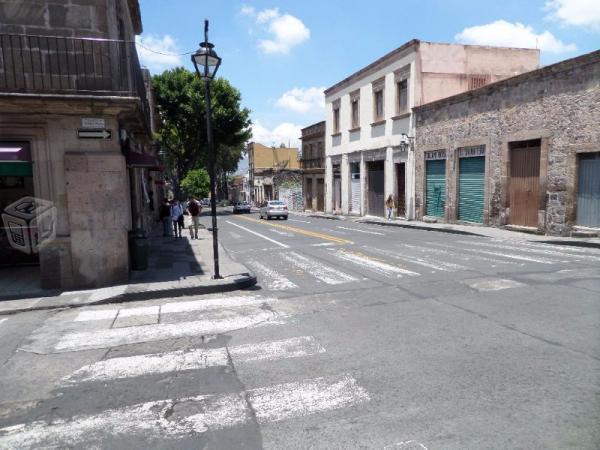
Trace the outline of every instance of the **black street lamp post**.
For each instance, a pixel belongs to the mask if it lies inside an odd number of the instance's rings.
[[[212,232],[213,240],[214,274],[213,279],[220,279],[218,248],[218,235],[216,205],[216,185],[215,168],[216,158],[212,134],[211,117],[210,90],[210,84],[214,77],[221,63],[221,59],[213,49],[213,44],[208,42],[208,20],[205,20],[204,25],[205,40],[200,45],[200,49],[191,56],[192,61],[198,75],[205,85],[207,141],[209,160],[209,168],[211,199]]]

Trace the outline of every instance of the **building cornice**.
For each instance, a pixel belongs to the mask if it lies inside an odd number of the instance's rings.
[[[324,92],[326,97],[335,93],[347,86],[363,78],[376,71],[387,64],[391,60],[402,56],[415,48],[417,48],[421,41],[417,39],[413,39],[392,51],[381,57],[372,63],[357,71],[348,77],[328,88]]]

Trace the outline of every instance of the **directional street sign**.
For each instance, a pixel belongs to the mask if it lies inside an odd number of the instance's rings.
[[[103,129],[97,129],[93,130],[85,129],[79,129],[77,133],[79,139],[111,139],[112,135],[111,130]]]

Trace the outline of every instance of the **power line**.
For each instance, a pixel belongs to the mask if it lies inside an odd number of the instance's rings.
[[[190,51],[182,53],[161,52],[153,49],[144,45],[139,42],[135,42],[136,45],[141,47],[150,52],[153,53],[165,56],[183,56],[192,54],[195,51]]]

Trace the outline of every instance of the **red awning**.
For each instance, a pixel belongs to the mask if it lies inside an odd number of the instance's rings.
[[[160,170],[159,166],[159,162],[157,158],[153,156],[141,153],[130,151],[125,151],[126,163],[127,167],[133,167],[148,168],[151,170]]]

